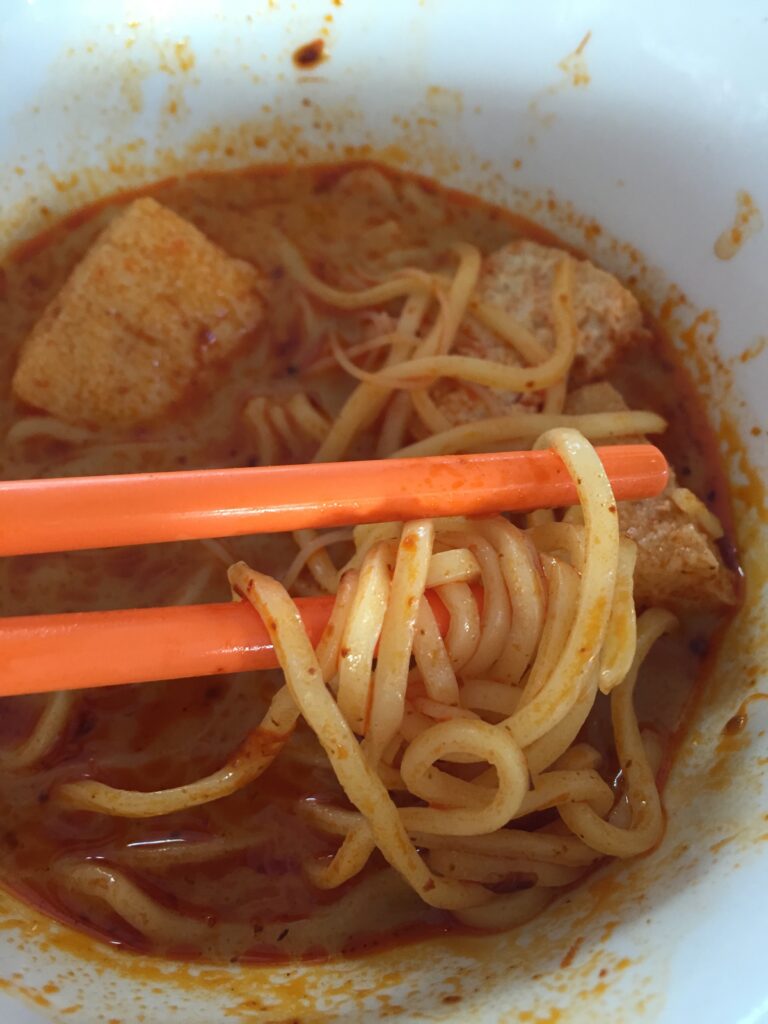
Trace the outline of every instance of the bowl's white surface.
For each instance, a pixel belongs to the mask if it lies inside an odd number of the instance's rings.
[[[174,166],[211,166],[328,155],[328,144],[368,145],[417,170],[530,211],[546,188],[604,226],[603,235],[585,240],[576,221],[544,207],[537,215],[621,272],[633,269],[628,251],[608,245],[607,235],[633,243],[646,261],[683,289],[694,306],[718,313],[717,349],[725,362],[711,390],[736,418],[753,464],[765,478],[766,444],[750,427],[764,427],[768,355],[738,359],[768,326],[768,234],[759,231],[729,263],[715,259],[712,243],[733,218],[739,188],[768,208],[768,9],[761,3],[678,2],[614,3],[591,0],[533,3],[391,0],[385,5],[362,0],[216,4],[159,0],[109,5],[84,0],[4,0],[0,54],[6,87],[0,95],[3,247],[45,225],[44,205],[56,213]],[[743,492],[735,510],[752,577],[748,606],[718,667],[719,678],[668,789],[669,831],[655,856],[618,871],[624,894],[600,910],[600,878],[517,937],[398,954],[326,970],[300,969],[306,993],[290,1013],[308,1021],[378,1019],[382,1006],[402,1007],[403,1020],[510,1022],[662,1021],[666,1024],[755,1024],[768,1018],[765,923],[768,918],[768,843],[756,839],[768,831],[766,788],[757,761],[768,754],[766,702],[750,708],[750,745],[730,757],[731,784],[707,784],[719,731],[746,691],[746,673],[760,661],[765,594],[758,568],[765,562],[765,530]],[[118,968],[100,973],[24,928],[0,932],[0,975],[14,991],[56,979],[61,990],[46,996],[50,1016],[80,1002],[82,1008],[60,1019],[78,1022],[277,1020],[289,1015],[284,972],[238,972],[239,980],[188,993],[171,976],[158,993]],[[308,75],[295,71],[290,52],[325,31],[329,59]],[[12,1024],[50,1019],[0,995],[0,1020]],[[645,271],[640,279],[652,302],[661,299],[660,277]],[[558,970],[559,961],[577,935],[584,939],[571,969]],[[228,138],[199,132],[247,123],[255,128]],[[572,69],[581,59],[590,83],[573,85]],[[352,1002],[342,983],[351,980],[364,1002]],[[730,471],[743,484],[738,456],[730,452]],[[582,54],[559,65],[591,31]],[[441,1003],[458,985],[463,1002]],[[74,963],[78,979],[60,977]],[[245,1005],[249,990],[263,1007]],[[109,184],[109,161],[121,172]]]

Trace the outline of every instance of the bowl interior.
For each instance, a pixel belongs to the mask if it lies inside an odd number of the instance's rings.
[[[666,790],[668,834],[653,856],[603,870],[525,929],[503,936],[443,940],[327,967],[225,969],[171,965],[120,955],[52,924],[5,896],[0,897],[0,986],[13,1000],[0,1006],[8,1024],[44,1018],[91,1021],[158,1019],[160,1013],[186,1022],[379,1019],[582,1022],[594,1019],[717,1022],[755,1017],[767,996],[757,924],[768,913],[766,785],[768,702],[754,702],[739,743],[723,744],[722,728],[744,699],[765,689],[767,536],[764,392],[768,369],[761,333],[768,322],[768,299],[763,283],[768,237],[758,230],[729,261],[715,256],[714,242],[736,217],[739,192],[749,192],[756,206],[767,203],[768,110],[762,98],[764,28],[758,3],[742,3],[737,17],[715,2],[700,3],[695,20],[684,2],[653,5],[556,4],[546,12],[536,5],[415,4],[393,0],[386,6],[309,0],[299,5],[231,1],[219,10],[200,3],[132,3],[119,16],[97,4],[42,0],[8,6],[3,58],[13,87],[0,98],[0,153],[8,169],[1,221],[5,247],[41,229],[67,211],[107,193],[189,170],[299,161],[377,159],[423,173],[527,213],[630,281],[667,328],[709,404],[731,478],[738,539],[747,576],[747,600],[713,664],[707,693]],[[297,69],[291,54],[315,38],[323,42],[323,59],[315,67]]]

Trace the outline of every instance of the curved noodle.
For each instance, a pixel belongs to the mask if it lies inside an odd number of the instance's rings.
[[[637,649],[630,673],[611,695],[611,713],[619,761],[627,783],[627,796],[632,811],[630,827],[624,829],[605,821],[589,807],[580,803],[567,804],[560,807],[559,812],[563,820],[573,832],[594,848],[607,855],[625,858],[645,852],[657,844],[663,832],[663,818],[658,790],[633,707],[633,695],[639,667],[655,639],[676,626],[675,616],[661,609],[650,609],[641,616],[638,625]]]
[[[56,692],[48,697],[44,708],[28,738],[14,748],[0,753],[0,768],[19,770],[30,767],[40,761],[62,738],[75,697],[72,691]]]
[[[367,553],[359,573],[359,583],[350,608],[342,638],[343,652],[339,660],[337,671],[337,699],[340,709],[349,723],[359,733],[363,733],[369,708],[372,670],[375,647],[378,642],[387,606],[387,591],[390,584],[390,575],[387,556],[388,546],[380,542]]]
[[[550,444],[560,454],[576,485],[584,516],[585,549],[579,597],[571,631],[550,677],[531,701],[519,709],[503,724],[523,747],[528,747],[564,718],[577,701],[587,676],[603,644],[611,612],[617,568],[619,543],[617,510],[610,484],[597,454],[581,435],[569,428],[543,434],[536,447]]]
[[[211,928],[210,916],[195,906],[187,913],[167,907],[151,896],[122,870],[97,860],[73,864],[66,861],[59,864],[57,872],[64,888],[102,901],[140,933],[162,948],[178,950],[195,943],[206,955],[228,960],[255,947],[276,946],[286,955],[299,956],[308,948],[341,953],[336,936],[349,934],[373,901],[383,901],[380,919],[382,927],[395,929],[413,917],[414,899],[393,871],[380,871],[343,895],[337,903],[318,908],[311,916],[298,920],[291,918],[271,921],[256,931],[250,921],[224,921]]]
[[[556,272],[553,299],[553,310],[556,333],[555,348],[545,361],[531,367],[519,367],[471,356],[452,355],[418,356],[372,374],[358,370],[354,375],[382,386],[398,387],[408,386],[408,382],[428,380],[446,377],[520,393],[529,393],[550,387],[566,376],[576,354],[577,336],[571,309],[571,260],[566,257],[561,261]]]
[[[615,412],[572,415],[527,412],[522,411],[463,424],[399,449],[391,457],[415,457],[489,450],[491,446],[503,443],[508,446],[515,442],[521,442],[526,446],[546,431],[560,427],[571,427],[578,430],[591,441],[603,441],[635,434],[655,434],[663,432],[667,422],[655,413],[645,412]]]
[[[434,287],[429,276],[418,272],[401,271],[387,281],[356,292],[335,288],[323,282],[312,273],[297,248],[291,244],[285,236],[275,230],[278,251],[284,267],[288,272],[306,291],[327,304],[344,309],[357,309],[384,303],[394,298],[407,296],[416,291],[430,290]]]
[[[474,883],[454,882],[438,878],[432,874],[410,841],[388,792],[372,768],[333,699],[322,683],[319,666],[294,603],[277,581],[251,570],[243,563],[238,563],[229,571],[232,584],[239,587],[264,619],[292,695],[303,716],[318,737],[348,798],[362,813],[370,825],[376,844],[389,862],[430,905],[447,909],[480,904],[492,895]]]
[[[293,732],[299,713],[284,686],[274,696],[261,724],[248,735],[238,749],[222,768],[208,776],[193,783],[168,789],[149,792],[120,789],[92,780],[82,780],[63,783],[55,792],[56,797],[68,806],[82,810],[98,811],[120,817],[153,817],[204,804],[231,794],[260,776],[276,757]]]
[[[605,855],[627,857],[657,843],[663,823],[654,775],[631,703],[639,665],[656,637],[675,621],[667,612],[650,610],[636,624],[632,588],[635,546],[619,536],[615,500],[601,463],[589,442],[574,429],[558,428],[537,441],[559,452],[576,485],[581,511],[566,522],[553,518],[523,531],[501,516],[374,524],[316,540],[351,539],[356,552],[333,581],[336,603],[315,653],[294,603],[283,585],[240,562],[229,567],[232,592],[251,603],[265,623],[285,678],[261,724],[218,772],[189,785],[148,793],[117,789],[89,779],[64,783],[55,795],[69,806],[118,816],[151,817],[216,800],[256,779],[280,752],[301,716],[315,736],[295,747],[296,762],[318,772],[329,765],[354,810],[315,802],[300,809],[316,829],[340,840],[333,856],[303,862],[305,876],[317,889],[333,890],[373,869],[369,862],[376,849],[426,904],[451,911],[473,927],[501,927],[527,919]],[[104,866],[77,875],[81,887],[103,896],[124,918],[163,934],[179,928],[179,915],[160,907],[160,917],[140,900],[127,907],[133,881]],[[157,870],[248,850],[240,834],[218,834],[175,850],[165,839],[155,849],[118,853],[128,865],[155,865]],[[599,752],[578,738],[601,687],[610,692],[613,730],[626,785],[617,802]],[[442,634],[428,587],[440,598],[450,619]],[[523,827],[535,814],[550,822],[535,832]],[[482,584],[482,599],[469,585]]]

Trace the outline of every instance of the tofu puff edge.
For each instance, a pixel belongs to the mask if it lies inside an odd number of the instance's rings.
[[[670,466],[670,479],[664,491],[657,498],[618,503],[619,520],[621,531],[638,545],[634,584],[635,599],[640,606],[663,606],[674,610],[709,609],[734,605],[737,600],[737,583],[735,575],[725,565],[712,533],[707,530],[709,519],[714,519],[700,500],[678,484],[674,471]],[[626,411],[628,407],[618,390],[605,381],[570,391],[564,411],[574,414]],[[698,515],[693,515],[680,506],[676,500],[681,490],[691,497],[694,508],[698,507]],[[614,443],[644,443],[645,437],[618,438]]]
[[[569,379],[571,386],[586,384],[604,376],[609,366],[630,346],[648,343],[650,337],[644,325],[642,311],[636,297],[612,275],[586,260],[571,257],[573,269],[572,301],[575,321],[579,334],[579,345]],[[475,294],[477,299],[503,311],[534,335],[546,351],[553,351],[555,340],[552,289],[557,267],[565,254],[563,250],[526,239],[516,239],[484,258]],[[456,425],[489,415],[503,415],[515,407],[537,411],[543,406],[543,393],[512,394],[484,389],[484,402],[478,402],[477,389],[462,383],[442,381],[435,386],[433,393],[437,405],[450,422]],[[512,348],[475,320],[469,319],[459,331],[452,353],[485,358],[507,365],[523,365]]]
[[[264,282],[256,267],[227,255],[193,225],[149,197],[131,202],[92,244],[24,342],[12,386],[17,397],[70,423],[93,425],[129,425],[153,419],[182,397],[200,369],[227,359],[246,336],[257,328],[262,318]]]

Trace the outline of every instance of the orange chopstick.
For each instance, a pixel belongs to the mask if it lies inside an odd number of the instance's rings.
[[[564,507],[576,502],[576,490],[558,454],[547,450],[338,463],[0,482],[0,552],[2,556],[220,537],[418,518]],[[658,494],[667,483],[668,467],[662,452],[650,445],[600,447],[598,451],[619,500],[637,499]]]
[[[0,619],[0,696],[86,688],[274,668],[278,665],[266,628],[249,602],[21,617]],[[331,596],[295,599],[313,646],[317,644],[336,600]],[[427,593],[442,634],[448,629],[449,614],[435,592]]]
[[[13,526],[0,535],[1,555],[100,547],[402,519],[568,506],[576,501],[576,489],[558,455],[549,451],[537,451],[273,468],[0,483],[0,521]],[[0,619],[0,696],[184,678],[274,667],[278,664],[264,625],[248,603],[222,604],[21,617]],[[619,501],[652,497],[662,491],[668,479],[667,461],[655,447],[644,445],[597,449]],[[334,604],[332,596],[296,600],[313,645],[317,643]],[[448,613],[436,593],[428,593],[442,633],[449,627]]]

